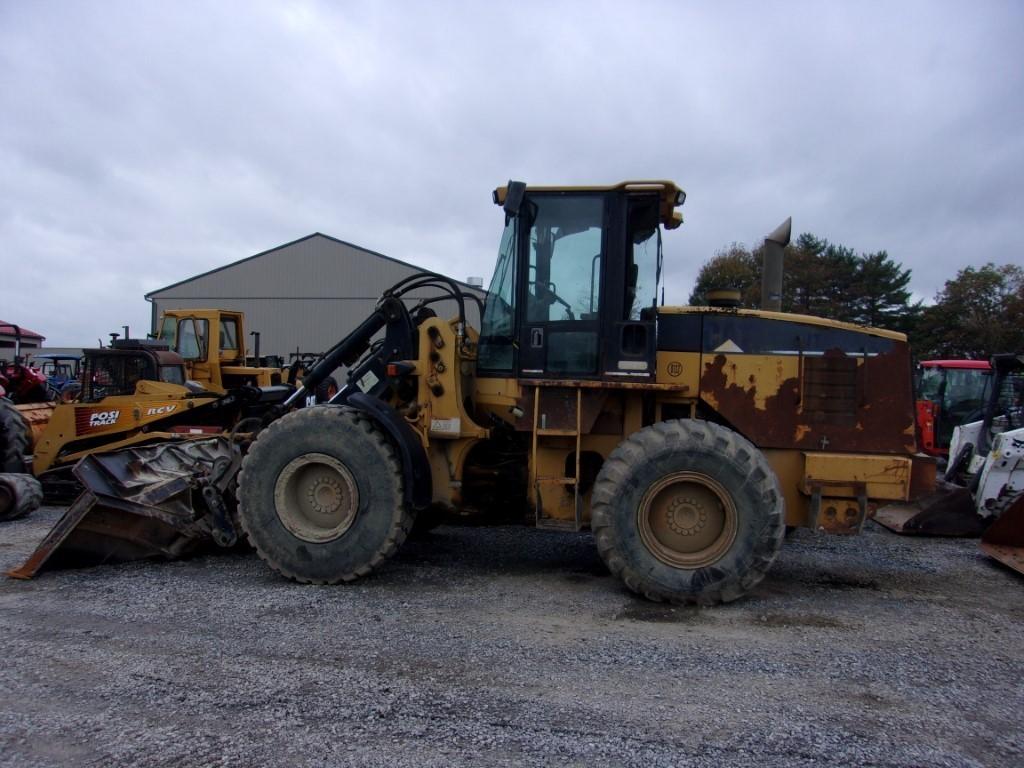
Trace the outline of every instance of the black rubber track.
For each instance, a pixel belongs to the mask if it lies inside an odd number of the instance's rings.
[[[41,485],[37,479],[27,474],[0,473],[0,521],[12,520],[26,516],[40,507],[43,500],[43,493]]]
[[[652,600],[706,605],[736,600],[760,582],[771,566],[781,546],[784,533],[784,501],[776,476],[762,453],[745,438],[717,424],[699,420],[674,420],[657,423],[632,434],[611,453],[597,476],[592,497],[592,526],[600,555],[610,569],[631,590]],[[637,519],[638,508],[647,488],[665,475],[681,471],[697,471],[716,479],[730,494],[737,510],[738,528],[733,544],[715,563],[695,569],[676,568],[656,558],[641,541]]]
[[[24,457],[29,451],[29,431],[26,423],[11,401],[5,398],[0,398],[0,472],[11,473],[20,473],[26,471],[24,464]]]
[[[414,515],[404,503],[402,473],[392,446],[373,422],[357,411],[341,406],[324,405],[304,408],[282,417],[262,431],[244,458],[239,476],[239,521],[249,540],[261,558],[282,575],[302,583],[331,584],[351,581],[368,574],[392,556],[405,540],[414,522]],[[296,537],[280,522],[274,503],[274,488],[281,470],[293,459],[308,453],[322,453],[334,457],[351,472],[359,493],[358,511],[352,526],[334,542],[312,543]]]

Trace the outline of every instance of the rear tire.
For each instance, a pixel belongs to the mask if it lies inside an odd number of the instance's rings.
[[[392,447],[373,422],[359,412],[341,406],[313,406],[283,416],[261,432],[244,458],[239,478],[239,522],[260,557],[282,575],[302,583],[329,584],[352,581],[373,571],[397,551],[413,525],[413,516],[404,501],[402,472]]]
[[[28,427],[21,415],[11,401],[5,398],[0,398],[0,472],[9,473],[21,473],[26,471],[24,459],[29,449],[29,432]]]
[[[696,420],[673,420],[649,426],[631,435],[610,454],[598,475],[593,491],[592,526],[600,554],[612,573],[622,579],[629,589],[654,601],[708,605],[738,599],[763,579],[781,547],[785,525],[784,502],[777,478],[761,452],[742,436],[713,423]]]
[[[0,473],[0,521],[12,520],[26,516],[40,507],[43,500],[43,493],[41,483],[29,474],[18,474]]]

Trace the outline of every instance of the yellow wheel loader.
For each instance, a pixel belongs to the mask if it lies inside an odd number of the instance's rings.
[[[418,516],[438,507],[500,521],[512,510],[540,528],[573,531],[590,528],[606,565],[630,590],[654,600],[704,604],[734,600],[754,588],[772,566],[787,526],[806,526],[825,533],[856,534],[877,505],[929,487],[929,466],[915,461],[915,430],[910,358],[905,335],[799,315],[721,307],[658,307],[662,273],[662,231],[679,227],[685,194],[671,181],[641,181],[595,187],[532,187],[515,181],[493,191],[505,224],[479,330],[466,325],[466,295],[455,281],[431,273],[406,278],[384,293],[374,312],[321,358],[242,452],[236,483],[237,521],[262,559],[288,579],[325,585],[367,576],[397,551]],[[295,410],[339,365],[348,368],[347,382],[328,404]],[[438,318],[431,305],[451,299],[461,308],[453,319]],[[403,297],[429,286],[437,293],[410,308]],[[230,468],[225,468],[220,486],[231,489]]]

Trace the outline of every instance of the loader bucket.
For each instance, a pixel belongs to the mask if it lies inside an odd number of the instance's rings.
[[[74,473],[85,489],[22,565],[8,572],[11,577],[29,580],[42,570],[159,557],[174,559],[198,552],[213,545],[232,546],[237,540],[221,495],[233,479],[240,462],[239,448],[223,437],[200,439],[189,439],[86,456],[75,466]]]
[[[1016,571],[1024,575],[1024,495],[1020,495],[991,525],[982,536],[980,547],[984,553]]]
[[[979,537],[985,527],[985,522],[976,512],[974,501],[969,488],[941,482],[936,490],[911,502],[890,504],[878,509],[873,520],[898,534],[911,535],[957,537]]]

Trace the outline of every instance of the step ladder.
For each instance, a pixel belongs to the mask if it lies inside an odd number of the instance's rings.
[[[541,406],[543,387],[537,385],[534,392],[532,447],[530,466],[530,486],[534,494],[535,522],[538,528],[555,530],[578,531],[582,529],[582,500],[579,487],[581,444],[582,390],[575,388],[573,426],[569,427],[546,427],[546,415]],[[555,450],[565,451],[563,440],[572,437],[575,441],[575,471],[572,477],[558,475],[546,476],[538,474],[540,463],[538,459],[544,450],[553,450],[547,446],[556,441]],[[572,517],[551,517],[545,513],[545,500],[555,499],[563,504],[566,500],[565,492],[570,489],[572,494]]]

